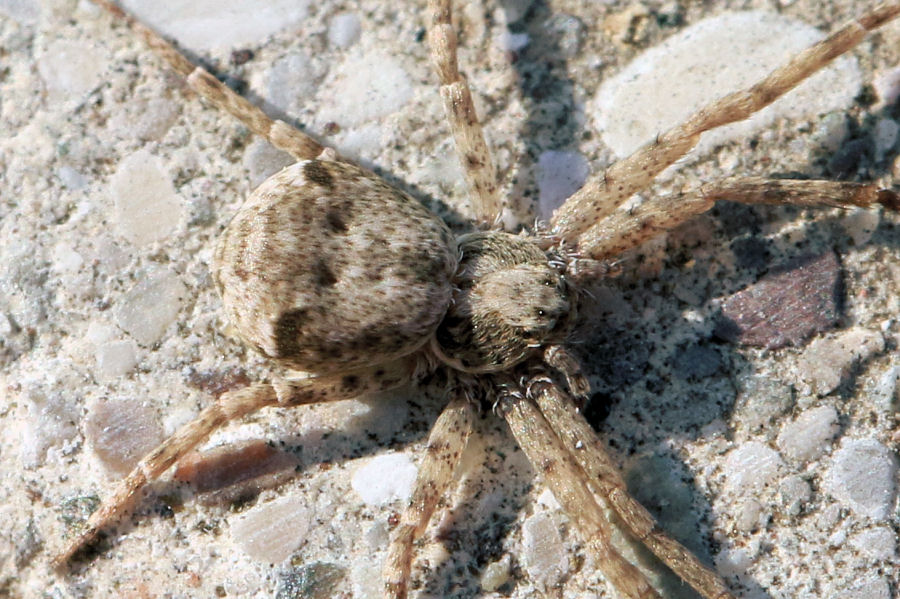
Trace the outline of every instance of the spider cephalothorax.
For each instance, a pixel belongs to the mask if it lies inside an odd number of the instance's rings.
[[[546,343],[561,340],[568,330],[573,310],[569,285],[563,273],[562,262],[549,256],[534,243],[533,239],[497,231],[466,234],[458,239],[461,256],[458,272],[454,278],[454,299],[445,318],[439,326],[432,346],[440,358],[455,369],[472,373],[505,371],[532,356]]]

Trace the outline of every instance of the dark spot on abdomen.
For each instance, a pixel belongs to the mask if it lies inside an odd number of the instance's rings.
[[[286,358],[298,355],[300,350],[300,345],[299,341],[301,329],[308,319],[307,310],[303,309],[297,309],[282,313],[275,325],[274,329],[277,358]]]
[[[304,164],[303,169],[304,176],[311,182],[319,185],[329,190],[334,189],[334,180],[330,171],[324,166],[322,162],[316,160],[312,160]]]
[[[337,278],[327,261],[323,259],[317,260],[312,269],[313,280],[315,285],[321,287],[333,287],[337,282]]]
[[[325,223],[328,230],[333,233],[339,233],[347,231],[348,227],[347,221],[350,219],[349,206],[345,204],[329,206],[325,215]]]

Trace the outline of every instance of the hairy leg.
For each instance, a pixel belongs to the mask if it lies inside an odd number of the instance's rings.
[[[325,147],[310,137],[285,122],[269,118],[263,111],[229,88],[204,69],[194,64],[167,41],[110,0],[92,0],[106,10],[140,36],[151,49],[181,75],[187,78],[188,83],[199,95],[236,118],[256,134],[261,136],[280,149],[289,153],[298,160],[310,160],[320,155]]]
[[[897,193],[871,184],[809,180],[787,180],[752,178],[730,178],[703,187],[697,192],[649,199],[631,211],[618,210],[602,219],[579,238],[578,247],[581,255],[598,260],[610,259],[651,239],[661,233],[674,228],[711,208],[716,200],[725,200],[750,204],[777,204],[807,206],[854,207],[868,207],[879,204],[893,210],[900,210],[900,198]]]
[[[630,599],[658,599],[659,595],[636,566],[624,559],[611,543],[611,526],[587,485],[585,474],[562,443],[537,407],[522,394],[512,391],[500,399],[499,410],[506,420],[514,437],[526,455],[536,472],[550,489],[572,522],[573,526],[584,542],[597,567],[616,591]]]
[[[225,393],[199,413],[196,418],[182,427],[143,458],[127,476],[119,482],[112,493],[90,517],[84,529],[71,539],[52,561],[62,567],[80,549],[94,540],[101,531],[128,511],[138,499],[142,488],[159,477],[182,457],[208,438],[214,432],[229,422],[268,406],[294,406],[355,398],[361,394],[381,391],[396,387],[409,381],[415,367],[415,360],[399,361],[390,368],[380,368],[385,374],[379,377],[369,375],[365,371],[352,376],[327,376],[295,380],[278,381],[272,384],[257,384]]]
[[[440,92],[456,147],[470,190],[470,200],[477,220],[486,226],[494,225],[502,207],[499,197],[495,170],[490,152],[485,141],[483,130],[477,116],[468,84],[458,68],[456,35],[451,22],[451,0],[429,0],[429,27],[428,38],[433,62],[440,81]]]
[[[556,434],[587,476],[589,486],[594,492],[603,497],[632,535],[644,544],[663,562],[706,599],[726,599],[732,597],[721,578],[714,572],[701,563],[695,555],[677,541],[668,536],[644,507],[630,495],[618,469],[603,447],[602,442],[581,415],[570,397],[556,386],[540,384],[533,391],[534,400]]]
[[[458,464],[471,430],[473,414],[471,403],[464,394],[460,394],[446,406],[432,428],[416,481],[413,494],[399,524],[392,533],[384,570],[385,594],[386,599],[404,599],[407,595],[413,556],[413,544],[424,532],[441,499],[447,492],[453,479],[453,473]]]
[[[642,147],[630,156],[617,162],[604,172],[594,176],[556,211],[551,220],[550,237],[573,244],[582,233],[634,194],[646,189],[659,173],[683,156],[695,146],[703,132],[746,118],[763,108],[842,54],[850,50],[866,37],[869,32],[900,15],[900,1],[880,5],[799,54],[750,88],[730,94],[701,109],[683,123],[660,135],[655,142]]]

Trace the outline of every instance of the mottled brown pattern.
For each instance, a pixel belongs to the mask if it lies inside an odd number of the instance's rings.
[[[456,267],[457,250],[444,224],[416,201],[359,168],[342,162],[315,160],[298,163],[279,172],[256,190],[228,226],[217,249],[213,269],[220,284],[227,318],[247,342],[288,367],[319,372],[349,369],[413,352],[425,342],[441,320],[450,300],[450,279]],[[388,239],[382,230],[387,226],[405,231],[403,237]]]

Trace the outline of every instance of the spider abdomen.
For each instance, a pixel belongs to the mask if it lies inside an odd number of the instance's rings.
[[[457,245],[446,226],[417,201],[360,168],[342,162],[315,160],[298,162],[271,177],[254,191],[226,228],[216,249],[213,270],[227,317],[244,341],[287,367],[320,373],[364,367],[412,353],[427,341],[443,317],[451,300],[451,278],[457,266]]]

